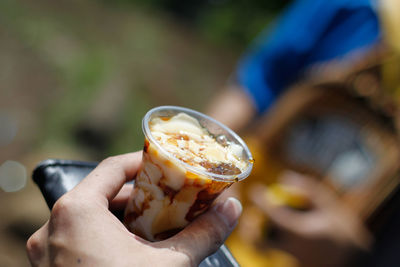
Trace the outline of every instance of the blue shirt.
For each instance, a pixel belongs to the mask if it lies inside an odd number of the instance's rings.
[[[254,45],[244,56],[239,63],[237,71],[237,78],[239,83],[251,97],[255,106],[260,113],[266,110],[287,87],[298,79],[300,74],[308,67],[314,63],[328,61],[334,58],[341,57],[354,50],[372,45],[380,40],[380,27],[377,15],[372,0],[297,0],[285,12],[274,28],[266,34],[262,34],[256,41]]]

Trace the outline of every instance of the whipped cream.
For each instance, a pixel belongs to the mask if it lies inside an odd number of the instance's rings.
[[[241,173],[246,167],[246,163],[241,159],[243,152],[242,146],[226,140],[226,136],[221,136],[215,137],[208,132],[204,127],[202,127],[197,119],[185,113],[180,113],[172,117],[155,117],[150,121],[149,126],[152,135],[162,147],[176,158],[184,162],[201,170],[218,174],[231,175],[236,175]]]

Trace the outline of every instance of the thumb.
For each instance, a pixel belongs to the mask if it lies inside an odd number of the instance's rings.
[[[232,231],[236,225],[239,217],[242,211],[242,205],[237,199],[230,197],[223,201],[218,203],[207,212],[196,219],[183,230],[176,235],[167,240],[163,241],[168,243],[167,246],[172,247],[178,251],[186,254],[190,259],[193,266],[197,266],[202,260],[216,251],[223,243]]]

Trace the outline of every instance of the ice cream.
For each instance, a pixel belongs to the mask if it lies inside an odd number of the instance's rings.
[[[250,164],[245,155],[243,145],[228,139],[226,135],[221,134],[216,136],[200,124],[199,120],[183,112],[168,116],[153,116],[147,123],[147,132],[143,154],[143,165],[136,178],[134,189],[126,211],[125,223],[132,232],[150,241],[162,240],[176,233],[182,229],[195,218],[209,208],[213,200],[226,188],[236,181],[243,171],[247,170]]]
[[[170,118],[155,118],[150,123],[150,129],[152,134],[162,147],[170,153],[176,158],[184,162],[201,170],[213,173],[226,175],[239,174],[246,167],[246,163],[240,160],[244,149],[240,145],[227,141],[225,136],[221,135],[217,137],[212,136],[206,129],[202,127],[196,119],[184,113],[180,113]]]

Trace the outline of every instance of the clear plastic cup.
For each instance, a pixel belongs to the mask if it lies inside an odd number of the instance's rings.
[[[214,199],[225,189],[234,183],[244,179],[250,174],[253,164],[252,156],[247,146],[239,136],[227,127],[212,118],[194,110],[175,106],[160,106],[149,111],[143,119],[142,126],[145,137],[142,166],[137,175],[134,187],[125,212],[124,223],[130,231],[150,241],[157,241],[165,239],[177,233],[198,216],[206,211],[211,205]],[[209,172],[191,165],[175,157],[159,144],[150,131],[149,123],[153,118],[158,117],[165,119],[172,117],[179,113],[185,113],[197,119],[202,126],[214,137],[223,136],[227,141],[235,143],[243,148],[240,160],[246,163],[245,168],[239,175],[226,175]]]

